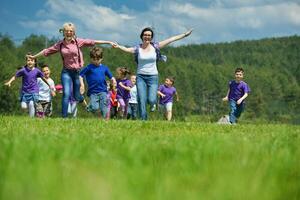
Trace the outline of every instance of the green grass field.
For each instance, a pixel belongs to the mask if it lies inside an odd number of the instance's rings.
[[[261,124],[249,124],[233,126],[220,125],[209,123],[152,121],[147,122],[135,121],[111,121],[107,122],[96,119],[77,119],[63,120],[59,118],[42,120],[23,117],[0,117],[1,132],[0,137],[0,199],[8,200],[33,199],[43,200],[62,199],[115,199],[130,200],[159,199],[163,200],[170,199],[219,199],[272,199],[300,199],[300,127],[291,125]]]

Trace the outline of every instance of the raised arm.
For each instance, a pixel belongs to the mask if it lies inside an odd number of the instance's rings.
[[[9,87],[10,87],[12,82],[15,81],[16,77],[17,76],[15,76],[11,77],[11,79],[7,82],[4,84]]]
[[[193,29],[190,29],[190,30],[184,33],[174,36],[171,37],[167,39],[160,42],[159,43],[159,48],[162,48],[171,43],[184,38],[188,36],[192,33]]]

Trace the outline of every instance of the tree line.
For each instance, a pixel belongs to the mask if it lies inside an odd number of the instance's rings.
[[[242,120],[256,120],[277,121],[291,123],[300,123],[300,36],[289,36],[291,37],[271,38],[258,40],[238,41],[228,43],[206,44],[195,44],[176,47],[167,47],[161,50],[168,58],[167,62],[158,64],[160,83],[163,83],[166,76],[175,76],[175,86],[180,96],[180,101],[174,103],[174,115],[177,120],[188,120],[190,116],[209,116],[212,121],[229,112],[227,104],[222,102],[222,97],[226,94],[229,80],[234,79],[234,69],[242,66],[245,70],[244,80],[249,84],[251,91],[246,103],[246,110],[242,116]],[[14,74],[18,67],[25,65],[25,53],[30,52],[36,53],[45,47],[45,40],[49,46],[54,44],[59,38],[49,39],[42,35],[31,35],[25,39],[21,45],[16,46],[10,36],[0,34],[0,65],[1,69],[0,78],[0,114],[21,114],[18,98],[19,98],[20,79],[10,88],[4,87],[4,82]],[[133,56],[114,49],[104,47],[104,58],[103,63],[109,67],[114,74],[116,67],[123,66],[130,68],[132,72],[137,71]],[[60,53],[53,56],[38,59],[38,64],[48,64],[52,71],[52,78],[56,84],[60,83],[60,73],[62,66]],[[54,99],[55,111],[59,117],[60,107],[60,96]],[[84,49],[85,64],[89,63],[88,49]]]

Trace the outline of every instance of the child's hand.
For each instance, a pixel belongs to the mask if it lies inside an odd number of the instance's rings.
[[[7,83],[3,84],[9,87],[11,87],[11,83],[9,82],[5,82]]]
[[[56,96],[56,92],[52,90],[51,91],[51,96],[54,97]]]
[[[222,99],[224,101],[228,101],[228,97],[227,96]]]
[[[184,37],[186,37],[190,35],[192,33],[193,29],[192,29],[188,30],[188,31],[184,33]]]
[[[240,105],[241,104],[243,100],[242,99],[238,99],[240,100],[237,100],[237,104]]]
[[[113,48],[119,48],[119,44],[116,42],[112,42],[111,45]]]
[[[81,84],[80,89],[80,94],[83,95],[85,91],[84,85],[83,87]]]
[[[160,95],[163,99],[166,95],[162,93],[162,94]]]

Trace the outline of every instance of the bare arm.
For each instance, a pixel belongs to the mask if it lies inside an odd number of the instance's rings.
[[[4,84],[9,87],[10,87],[12,82],[15,81],[16,77],[17,76],[15,76],[11,77],[11,79],[7,82]]]
[[[116,45],[117,44],[111,41],[99,40],[95,40],[95,44],[108,44],[112,46]]]
[[[228,101],[228,97],[230,90],[229,88],[226,95],[222,100],[224,101]]]
[[[84,94],[85,90],[85,85],[84,84],[83,77],[79,76],[80,84],[80,93],[83,94]]]
[[[121,82],[119,84],[120,86],[128,91],[132,90],[131,89],[130,87],[126,86]]]
[[[177,92],[175,94],[176,98],[176,101],[179,101],[179,96]]]
[[[161,93],[163,92],[157,91],[157,93],[160,97],[164,98],[165,96],[165,94]]]
[[[193,29],[190,29],[190,30],[184,33],[174,36],[160,42],[159,43],[159,48],[162,48],[169,44],[173,42],[184,38],[188,36],[192,33]]]
[[[117,44],[113,45],[114,48],[117,48],[123,51],[128,53],[132,53],[133,55],[134,51],[134,48],[132,47],[127,47]]]
[[[246,99],[248,95],[248,93],[245,93],[237,102],[238,105],[242,103],[244,99]]]

